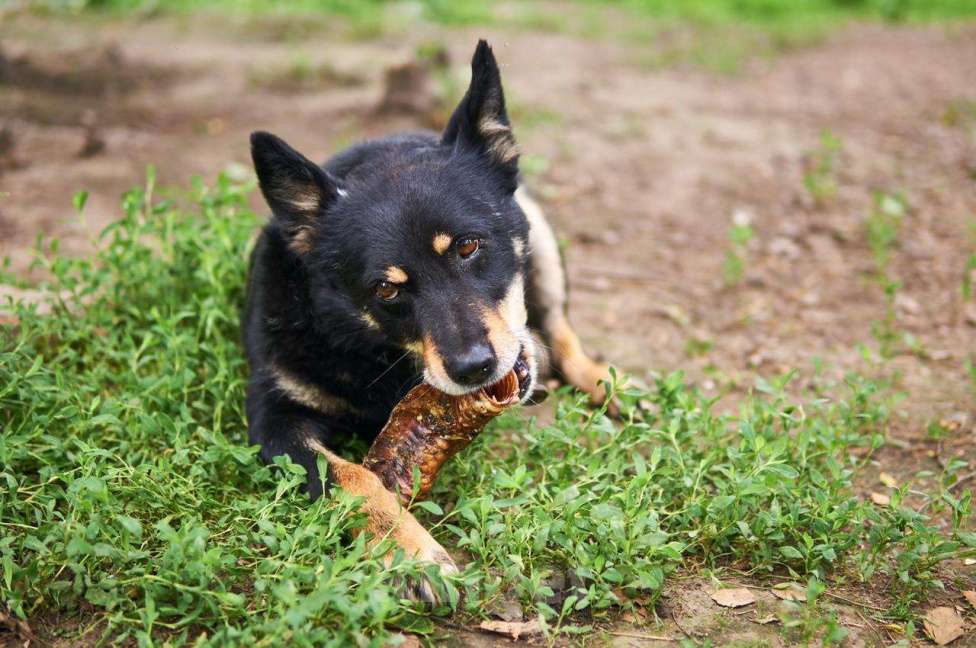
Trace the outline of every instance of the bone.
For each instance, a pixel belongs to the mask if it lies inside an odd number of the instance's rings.
[[[420,487],[418,498],[425,497],[434,484],[438,472],[445,462],[473,441],[489,421],[519,400],[519,379],[514,369],[497,383],[472,393],[460,396],[451,396],[426,384],[416,386],[395,406],[388,421],[375,440],[363,462],[364,466],[379,476],[389,490],[396,492],[397,488],[402,502],[407,503],[411,499],[413,487],[413,467],[418,465],[420,474]]]

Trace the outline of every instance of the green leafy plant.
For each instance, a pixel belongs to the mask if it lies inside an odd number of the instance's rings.
[[[830,131],[825,129],[821,132],[819,148],[811,153],[809,157],[809,167],[805,173],[803,179],[804,186],[817,205],[824,205],[836,196],[837,191],[836,172],[835,168],[837,160],[843,148],[842,141]]]
[[[16,323],[0,330],[0,606],[24,620],[51,613],[78,620],[77,635],[120,642],[214,645],[386,645],[397,631],[438,633],[437,617],[451,612],[462,622],[479,619],[500,596],[517,596],[527,615],[543,619],[548,634],[587,632],[636,599],[653,606],[670,575],[693,564],[719,570],[734,562],[757,574],[786,573],[805,579],[854,570],[865,579],[882,572],[898,579],[895,614],[910,618],[921,595],[939,584],[936,567],[943,561],[973,555],[976,537],[961,524],[970,514],[969,492],[937,499],[952,510],[952,526],[943,531],[923,515],[897,504],[883,510],[858,498],[854,480],[880,444],[892,402],[883,385],[852,374],[837,396],[800,404],[786,394],[792,374],[760,381],[736,415],[722,415],[678,373],[659,378],[649,391],[609,386],[622,411],[617,421],[564,388],[556,395],[553,422],[542,425],[518,412],[507,412],[443,470],[430,502],[413,509],[440,542],[469,563],[461,575],[446,581],[430,573],[446,603],[430,611],[400,598],[399,585],[426,569],[400,556],[384,566],[389,541],[373,549],[352,532],[364,523],[356,499],[339,494],[310,503],[299,489],[305,471],[281,458],[267,467],[247,443],[243,409],[246,369],[237,332],[248,250],[258,220],[245,206],[250,187],[222,177],[213,188],[198,183],[181,203],[153,200],[153,182],[124,196],[122,219],[106,228],[94,258],[62,257],[47,243],[38,260],[47,274],[40,303],[8,300],[1,316]]]
[[[754,236],[754,231],[749,223],[736,223],[729,229],[729,246],[723,264],[723,278],[727,286],[733,286],[741,283],[744,278],[748,261],[748,247]]]
[[[966,261],[963,272],[963,277],[961,281],[961,292],[964,299],[967,300],[972,299],[973,295],[973,275],[976,274],[976,251],[975,253],[970,254]]]
[[[972,251],[968,256],[964,265],[960,285],[961,294],[964,301],[970,301],[973,297],[973,281],[976,276],[976,251]],[[971,218],[968,224],[968,233],[970,242],[975,249],[976,247],[976,219]]]
[[[878,343],[880,356],[886,359],[892,357],[898,350],[901,342],[906,341],[913,346],[898,329],[896,303],[898,291],[901,287],[901,282],[893,276],[890,270],[891,253],[898,240],[903,220],[909,209],[907,201],[903,196],[880,191],[875,193],[873,209],[865,221],[865,234],[874,259],[876,273],[874,279],[881,287],[884,293],[885,312],[883,319],[872,323],[872,335]]]
[[[819,579],[813,577],[809,580],[805,593],[805,600],[801,603],[788,602],[787,605],[791,610],[782,621],[789,637],[800,645],[811,645],[830,646],[841,645],[848,634],[847,630],[839,624],[836,612],[825,608],[820,601],[827,588]]]

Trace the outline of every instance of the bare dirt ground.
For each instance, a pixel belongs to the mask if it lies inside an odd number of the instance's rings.
[[[146,164],[156,164],[160,184],[184,188],[193,174],[211,180],[220,169],[248,167],[247,134],[256,129],[276,131],[311,157],[322,159],[354,139],[433,124],[444,114],[376,114],[387,66],[412,59],[418,45],[432,41],[445,45],[458,88],[465,84],[467,60],[477,36],[490,39],[500,60],[517,133],[528,159],[527,178],[565,240],[574,299],[572,315],[588,346],[637,376],[682,369],[704,389],[732,403],[760,377],[799,367],[801,389],[853,369],[881,371],[854,351],[859,342],[875,349],[871,326],[885,317],[884,292],[871,277],[875,264],[863,230],[876,190],[904,194],[909,206],[892,259],[891,273],[904,284],[895,302],[896,327],[917,339],[914,349],[897,353],[884,370],[906,394],[877,465],[902,483],[959,455],[976,471],[976,389],[963,364],[976,353],[976,304],[960,297],[966,256],[976,251],[976,111],[976,26],[908,27],[853,26],[833,35],[822,44],[751,64],[734,77],[682,67],[652,69],[635,53],[635,43],[547,32],[428,28],[359,42],[318,29],[280,39],[268,25],[225,25],[209,19],[159,18],[142,21],[57,20],[12,14],[0,23],[0,255],[11,255],[13,270],[26,275],[32,243],[39,232],[58,236],[67,251],[84,253],[96,231],[117,216],[120,193],[143,181]],[[652,634],[720,637],[753,645],[784,645],[782,637],[754,619],[700,599],[701,584],[677,584],[667,601],[670,619]],[[830,177],[837,194],[818,204],[803,185],[825,128],[843,142]],[[722,276],[735,220],[750,223],[756,235],[746,247],[743,280],[731,286]],[[863,618],[869,607],[841,607],[854,645],[887,645],[899,637]],[[606,639],[617,646],[657,645],[639,635],[641,619],[631,618]],[[71,196],[81,188],[91,192],[83,220],[73,215]],[[948,434],[939,442],[925,432],[930,422],[941,421]],[[959,564],[948,579],[972,579],[974,567]],[[823,361],[823,377],[814,376],[813,358]],[[946,601],[962,601],[952,586]]]

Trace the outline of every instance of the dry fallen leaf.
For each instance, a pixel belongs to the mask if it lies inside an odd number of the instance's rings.
[[[803,587],[795,583],[784,583],[778,585],[771,589],[771,593],[779,599],[790,601],[806,601],[806,592]]]
[[[963,594],[966,599],[973,608],[976,608],[976,591],[968,590],[970,591],[963,591]]]
[[[938,645],[946,645],[963,635],[963,620],[954,609],[947,607],[938,607],[929,611],[923,618],[924,627],[927,635]]]
[[[632,611],[628,610],[623,613],[620,618],[623,622],[635,625],[642,624],[647,621],[646,613],[639,608],[636,608]]]
[[[880,506],[890,506],[890,496],[879,493],[873,492],[870,495],[872,502]]]
[[[504,621],[510,622],[521,621],[524,619],[524,613],[521,604],[515,596],[511,595],[505,595],[491,604],[487,610],[489,614]]]
[[[755,598],[751,591],[745,588],[728,588],[714,591],[710,595],[714,602],[722,606],[734,608],[751,604],[755,602]]]
[[[542,627],[538,619],[534,619],[526,622],[484,621],[482,621],[479,626],[481,630],[498,634],[506,635],[515,641],[521,636],[528,636],[542,634]]]
[[[969,566],[976,565],[976,558],[968,558],[964,559],[964,565]]]
[[[897,480],[890,474],[885,472],[881,472],[879,476],[879,481],[884,485],[890,488],[894,488],[897,487]]]

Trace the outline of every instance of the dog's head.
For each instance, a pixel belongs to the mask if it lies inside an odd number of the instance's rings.
[[[261,189],[274,214],[272,223],[286,240],[289,251],[305,268],[314,309],[333,322],[341,314],[343,324],[336,334],[361,339],[362,334],[402,348],[421,361],[425,380],[442,391],[459,395],[495,383],[514,368],[519,374],[523,399],[531,392],[535,369],[533,344],[528,332],[524,290],[529,224],[513,197],[518,184],[518,152],[506,112],[498,65],[488,44],[480,40],[473,58],[471,84],[438,141],[408,136],[364,144],[350,153],[349,168],[334,177],[271,134],[252,134],[252,153]]]

